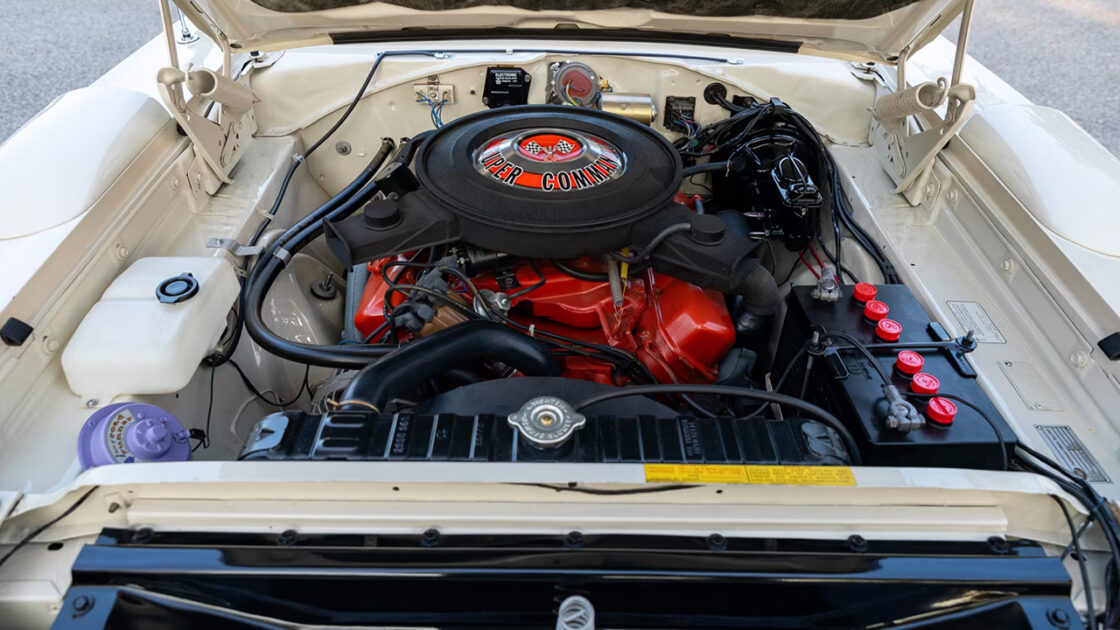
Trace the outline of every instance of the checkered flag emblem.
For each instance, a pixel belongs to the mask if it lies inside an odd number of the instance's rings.
[[[535,141],[531,141],[525,145],[524,144],[524,149],[529,152],[535,154],[543,153],[544,149]]]
[[[555,146],[556,152],[563,154],[570,153],[575,147],[570,143],[565,140],[560,140]]]

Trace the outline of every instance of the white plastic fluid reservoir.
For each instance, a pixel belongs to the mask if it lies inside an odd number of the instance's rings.
[[[115,279],[81,322],[62,354],[62,366],[71,389],[85,400],[96,399],[105,403],[122,394],[159,394],[179,391],[188,384],[203,358],[215,348],[227,324],[227,316],[239,294],[239,284],[231,265],[219,257],[151,257],[138,260]]]

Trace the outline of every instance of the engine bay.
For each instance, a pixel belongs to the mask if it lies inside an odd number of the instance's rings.
[[[776,96],[761,99],[718,80],[696,81],[672,94],[625,93],[592,60],[559,60],[533,66],[476,65],[485,85],[468,89],[438,74],[410,85],[415,107],[427,108],[429,126],[362,140],[361,171],[315,208],[296,207],[292,221],[273,223],[293,175],[362,102],[363,92],[292,165],[241,254],[231,245],[239,277],[180,258],[125,271],[86,318],[61,361],[73,391],[130,394],[92,412],[79,435],[80,465],[192,459],[510,461],[930,466],[1004,470],[1017,437],[981,388],[968,355],[978,347],[972,333],[952,336],[903,284],[886,252],[855,218],[827,141],[806,117]],[[134,334],[114,342],[103,334],[108,322],[135,315],[108,296],[131,296],[151,283],[159,315],[166,334],[201,324],[208,332],[193,343],[202,358],[157,356],[149,363],[136,360],[152,342]],[[257,403],[239,409],[227,436],[213,430],[216,370],[228,364]],[[195,373],[181,378],[209,390],[210,404],[179,419],[161,406],[176,386],[153,378],[172,364]],[[282,317],[285,304],[299,302],[333,315]],[[313,282],[300,281],[300,265],[328,269]],[[261,367],[280,360],[270,371],[242,369],[248,355]],[[334,146],[336,157],[349,154],[353,135]],[[295,373],[303,377],[285,399],[279,393]]]
[[[487,68],[486,110],[444,122],[439,111],[454,92],[438,83],[416,93],[431,106],[434,129],[406,138],[395,148],[387,138],[371,169],[380,172],[353,195],[317,210],[329,249],[363,288],[346,292],[351,335],[334,349],[290,343],[254,321],[257,280],[265,285],[283,262],[265,254],[247,282],[247,330],[261,347],[284,358],[357,371],[323,394],[324,413],[296,410],[274,413],[254,427],[240,452],[243,459],[412,459],[427,460],[924,465],[1003,469],[1016,437],[980,389],[966,355],[977,347],[971,334],[954,339],[924,312],[877,247],[863,247],[878,273],[861,279],[838,260],[842,230],[863,246],[872,242],[850,215],[829,152],[809,121],[778,99],[728,98],[727,86],[713,81],[698,94],[666,97],[660,120],[651,96],[603,92],[609,82],[584,63],[551,64],[547,104],[527,104],[524,89],[530,75],[520,68]],[[763,265],[763,250],[777,263],[776,248],[811,274],[816,283],[781,294],[774,268]],[[692,118],[697,98],[720,107],[725,117],[702,124]],[[295,252],[313,233],[269,246]],[[656,125],[679,136],[671,141]]]

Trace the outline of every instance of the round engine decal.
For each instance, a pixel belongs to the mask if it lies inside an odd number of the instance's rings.
[[[533,129],[515,135],[498,137],[485,141],[476,155],[476,169],[482,175],[494,178],[507,185],[533,189],[547,192],[581,190],[598,186],[618,178],[626,167],[622,152],[601,138],[559,129]]]
[[[558,162],[572,160],[581,154],[583,147],[581,141],[570,136],[551,133],[541,133],[524,138],[518,144],[518,148],[521,154],[531,161],[542,162]]]

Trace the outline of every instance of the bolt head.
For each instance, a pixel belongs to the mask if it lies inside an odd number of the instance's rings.
[[[1076,367],[1080,369],[1086,368],[1090,363],[1090,358],[1087,352],[1081,351],[1077,351],[1071,357],[1071,363]]]
[[[89,611],[92,607],[94,603],[94,598],[90,596],[82,595],[73,600],[72,605],[73,609],[77,612],[82,613]]]
[[[431,528],[423,532],[421,536],[421,544],[426,547],[433,547],[438,545],[441,535],[438,529]]]
[[[1058,608],[1048,610],[1047,614],[1047,618],[1051,623],[1053,625],[1062,628],[1069,627],[1071,622],[1071,618],[1069,614],[1066,610]]]
[[[992,536],[987,539],[987,543],[993,552],[999,554],[1007,554],[1010,550],[1010,546],[1006,539],[999,536]]]
[[[150,541],[154,534],[153,530],[147,526],[134,531],[131,538],[131,542],[137,544],[144,544]]]

